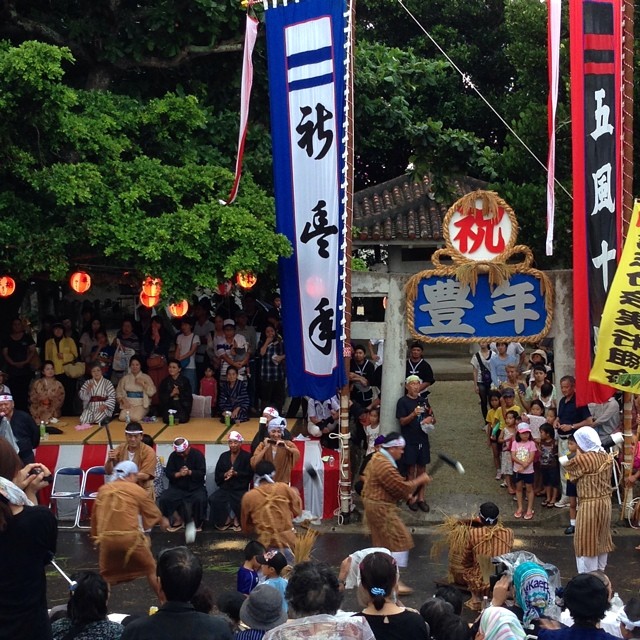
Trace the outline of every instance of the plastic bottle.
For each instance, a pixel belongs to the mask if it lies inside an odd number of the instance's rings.
[[[46,425],[44,421],[40,421],[39,429],[40,433],[40,440],[42,441],[47,440],[48,436],[48,435],[46,431]]]
[[[610,609],[614,612],[618,612],[622,610],[624,606],[624,604],[618,593],[619,592],[615,592],[613,597],[610,602]]]
[[[483,598],[481,608],[482,612],[483,611],[488,608],[489,608],[489,601],[488,596],[484,595]]]
[[[125,418],[125,422],[127,425],[130,424],[131,420],[130,413],[129,411],[126,411]]]

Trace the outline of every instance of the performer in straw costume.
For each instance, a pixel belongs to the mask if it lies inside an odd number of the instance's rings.
[[[513,548],[514,536],[512,529],[507,528],[498,522],[499,509],[492,501],[481,504],[478,518],[471,521],[462,560],[463,578],[473,597],[465,605],[471,609],[480,610],[483,596],[489,595],[490,583],[484,579],[480,563],[483,557],[487,559],[510,552]]]
[[[387,435],[379,452],[375,453],[366,468],[363,495],[365,514],[372,538],[372,546],[389,548],[399,567],[407,567],[409,550],[414,546],[412,537],[399,516],[398,500],[416,501],[414,491],[432,480],[425,472],[421,474],[413,480],[407,481],[400,474],[397,468],[397,462],[404,452],[405,440],[399,433],[393,432]],[[407,594],[413,591],[400,581],[398,587],[398,594]]]
[[[99,547],[99,562],[100,574],[111,585],[132,580],[145,575],[152,590],[159,596],[159,588],[156,576],[156,564],[150,549],[150,542],[140,525],[147,530],[157,523],[162,523],[162,528],[166,529],[169,524],[146,491],[137,484],[138,467],[133,462],[125,461],[117,464],[114,470],[116,478],[114,482],[104,485],[99,489],[91,520],[91,536]]]
[[[577,514],[574,545],[578,573],[584,573],[597,570],[604,571],[607,565],[608,553],[614,549],[610,530],[611,518],[611,489],[612,458],[603,448],[597,432],[591,427],[580,427],[574,435],[578,449],[576,455],[571,459],[564,457],[560,459],[571,481],[576,483],[579,507]]]

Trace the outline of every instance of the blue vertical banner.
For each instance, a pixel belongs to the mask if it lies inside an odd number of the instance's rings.
[[[343,362],[344,249],[346,162],[346,77],[348,66],[348,15],[346,2],[335,0],[302,0],[294,3],[267,7],[265,14],[267,43],[277,230],[290,240],[293,250],[291,258],[280,259],[279,267],[289,391],[291,396],[308,396],[321,401],[333,396],[346,380]]]

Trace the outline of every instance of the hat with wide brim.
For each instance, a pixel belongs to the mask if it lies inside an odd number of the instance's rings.
[[[250,628],[267,631],[283,624],[287,621],[287,615],[283,609],[283,600],[282,595],[279,590],[272,586],[265,584],[256,586],[240,608],[240,620]]]

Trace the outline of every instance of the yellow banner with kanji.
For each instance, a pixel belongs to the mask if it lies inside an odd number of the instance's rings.
[[[606,300],[598,333],[596,357],[589,376],[590,380],[613,386],[617,389],[636,393],[640,392],[640,203],[636,201],[622,255]]]

